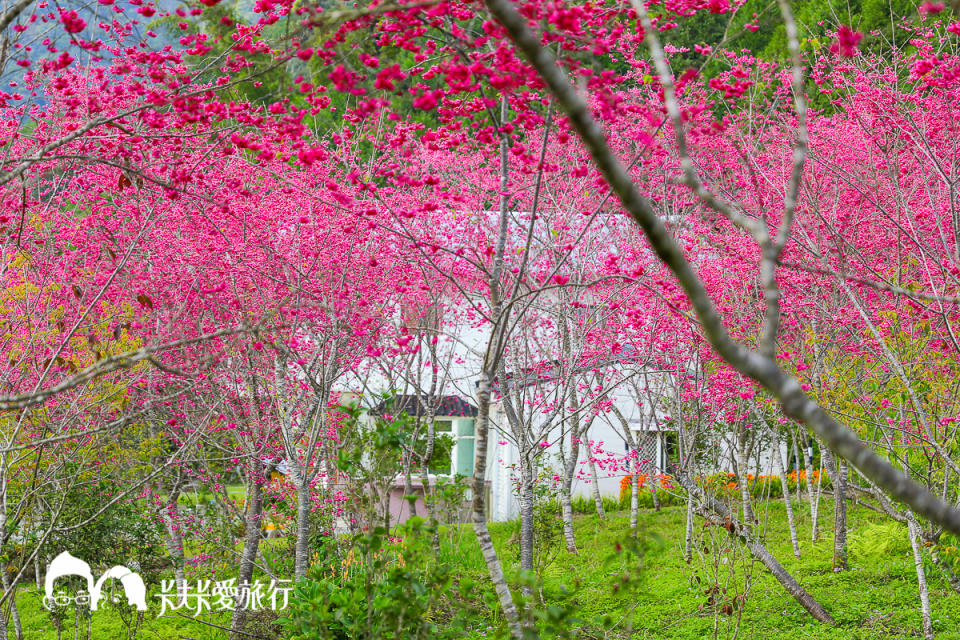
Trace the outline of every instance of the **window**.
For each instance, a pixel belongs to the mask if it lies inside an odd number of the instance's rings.
[[[458,422],[457,437],[455,448],[455,456],[456,464],[455,473],[465,477],[472,476],[474,471],[474,448],[475,442],[474,423],[474,419],[461,418]]]
[[[436,419],[434,423],[435,438],[433,451],[428,463],[428,471],[432,474],[447,475],[452,473],[452,457],[455,441],[452,435],[452,420]],[[422,444],[424,452],[426,447],[426,429],[424,428],[423,440]]]
[[[660,432],[663,439],[663,444],[661,453],[662,455],[660,467],[661,472],[667,472],[672,468],[679,464],[679,447],[678,434],[675,432]]]

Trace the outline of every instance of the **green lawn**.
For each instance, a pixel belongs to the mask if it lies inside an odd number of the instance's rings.
[[[736,582],[742,590],[744,570],[752,573],[752,586],[742,609],[739,637],[749,639],[843,638],[847,639],[922,638],[916,575],[905,528],[865,508],[850,508],[850,571],[835,573],[832,569],[832,504],[828,499],[821,504],[821,537],[817,544],[811,543],[808,507],[799,508],[801,560],[793,559],[782,503],[771,503],[768,511],[758,508],[759,532],[766,530],[767,547],[839,623],[833,628],[814,621],[758,563],[751,562],[721,530],[710,528],[717,554],[697,555],[689,566],[682,559],[685,509],[677,507],[642,514],[640,572],[630,572],[630,586],[614,589],[624,572],[624,564],[610,560],[629,532],[626,514],[616,514],[603,522],[594,516],[579,518],[576,528],[580,553],[574,557],[561,550],[544,575],[546,599],[563,585],[578,585],[574,596],[580,610],[583,637],[626,637],[632,609],[632,638],[673,640],[709,638],[716,637],[733,637],[736,616],[715,615],[704,589],[714,565],[725,578],[731,563],[737,564]],[[927,571],[934,629],[939,640],[960,640],[960,598],[927,562]],[[471,550],[469,558],[460,557],[465,569],[481,571],[481,559],[474,545],[463,545]],[[516,525],[494,527],[499,550],[506,536],[513,536]],[[697,531],[701,536],[706,531],[698,518]]]
[[[582,579],[578,597],[589,633],[594,636],[604,615],[617,620],[636,604],[632,637],[672,639],[714,637],[715,621],[719,637],[731,637],[735,624],[733,616],[715,615],[703,588],[714,567],[724,577],[728,576],[730,563],[738,564],[736,583],[742,588],[744,571],[751,571],[753,583],[742,610],[739,637],[751,639],[844,638],[912,638],[922,636],[916,575],[904,526],[882,525],[883,517],[864,508],[851,510],[850,571],[838,573],[832,571],[832,502],[821,504],[821,540],[815,545],[810,542],[809,516],[800,508],[801,560],[793,559],[782,503],[771,503],[767,519],[761,506],[757,513],[770,550],[813,596],[823,604],[839,624],[835,629],[814,621],[758,563],[735,561],[745,555],[731,543],[726,533],[711,527],[712,541],[719,554],[696,555],[689,566],[682,559],[685,509],[672,507],[658,514],[645,512],[642,519],[646,553],[643,560],[639,590],[629,599],[611,591],[612,571],[603,561],[628,530],[627,520],[621,515],[606,524],[593,517],[580,519],[578,531],[581,553],[576,558],[562,553],[544,580],[553,588],[577,575]],[[938,639],[960,640],[960,599],[928,565],[932,613]],[[700,519],[696,524],[699,535],[705,532]]]
[[[832,504],[826,500],[821,506],[822,536],[815,546],[809,539],[809,518],[805,506],[799,509],[802,560],[793,559],[781,503],[758,508],[759,532],[764,532],[770,549],[794,576],[822,603],[839,623],[835,628],[814,622],[765,571],[720,529],[703,527],[697,520],[698,552],[689,565],[682,560],[685,509],[671,506],[660,513],[643,512],[639,556],[627,552],[628,521],[624,513],[613,514],[604,522],[592,515],[577,519],[578,556],[564,551],[561,538],[555,538],[544,574],[543,594],[548,602],[560,600],[561,587],[572,589],[577,611],[578,636],[588,638],[698,639],[711,637],[757,639],[839,638],[858,639],[921,637],[916,577],[904,527],[886,523],[880,515],[862,508],[851,508],[850,572],[832,572]],[[169,613],[159,618],[156,607],[146,613],[138,638],[224,640],[227,633]],[[936,636],[943,640],[960,640],[960,597],[951,592],[935,570],[927,566]],[[440,561],[456,565],[458,574],[484,577],[484,567],[469,526],[447,531]],[[57,635],[48,613],[41,608],[37,594],[25,590],[17,597],[28,640],[56,639]],[[126,638],[126,626],[115,611],[94,612],[92,638],[99,640]],[[739,615],[721,612],[708,602],[708,585],[719,580],[728,592],[718,592],[721,603],[743,590],[747,573],[751,587]],[[490,528],[510,572],[515,568],[517,523],[497,523]],[[205,614],[202,619],[224,625],[226,614]],[[73,638],[73,619],[70,615],[63,638]]]

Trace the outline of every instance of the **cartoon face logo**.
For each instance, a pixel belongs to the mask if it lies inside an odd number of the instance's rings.
[[[49,565],[45,580],[45,596],[43,600],[44,606],[51,610],[55,604],[62,606],[72,601],[78,604],[89,602],[91,611],[97,611],[101,599],[103,586],[108,579],[119,579],[127,596],[128,605],[134,606],[140,611],[146,611],[146,586],[139,575],[123,565],[117,565],[110,568],[95,583],[89,564],[67,552],[62,552]],[[77,576],[84,579],[87,585],[85,596],[79,596],[75,599],[54,594],[54,584],[57,579],[67,576]]]

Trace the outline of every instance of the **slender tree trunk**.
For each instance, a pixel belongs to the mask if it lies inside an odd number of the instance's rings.
[[[563,532],[567,551],[574,554],[578,554],[573,523],[573,514],[571,500],[572,484],[579,460],[581,438],[580,419],[578,414],[580,403],[573,381],[570,381],[568,393],[571,408],[574,412],[569,421],[569,429],[570,449],[568,457],[564,460],[563,471],[560,486],[561,513],[563,525]],[[565,351],[570,352],[569,339],[565,337]]]
[[[693,522],[695,509],[694,508],[693,496],[688,492],[687,502],[685,534],[684,555],[685,561],[690,562],[692,559],[692,552],[694,527]]]
[[[931,614],[928,589],[919,541],[919,527],[911,511],[908,510],[906,514],[910,541],[917,575],[924,636],[925,640],[933,640],[934,636],[931,620]]]
[[[439,552],[440,548],[439,525],[435,511],[430,502],[433,488],[430,485],[430,480],[427,465],[425,462],[421,468],[421,482],[423,486],[423,498],[425,515],[429,522],[432,530],[432,546],[435,552]]]
[[[834,497],[834,550],[833,565],[836,570],[848,570],[846,547],[846,485],[845,481],[846,465],[842,461],[838,464],[835,456],[832,451],[824,451],[823,456],[827,465],[827,469],[832,481]]]
[[[310,491],[310,485],[308,481],[301,481],[297,486],[296,539],[295,561],[294,572],[296,581],[304,580],[309,566],[309,530],[311,508]]]
[[[491,309],[491,322],[494,327],[477,392],[478,412],[476,423],[475,462],[473,481],[472,516],[475,534],[503,613],[514,640],[523,640],[525,629],[505,577],[488,529],[486,519],[485,479],[489,428],[490,398],[492,384],[498,364],[502,369],[502,362],[498,362],[503,350],[496,350],[492,361],[490,349],[506,330],[502,323],[503,300],[500,291],[504,255],[508,230],[509,188],[508,172],[509,168],[509,139],[502,134],[499,141],[500,158],[499,177],[500,188],[498,237],[492,272],[489,282]],[[500,121],[505,123],[510,110],[505,97],[501,97]]]
[[[434,400],[436,393],[437,382],[436,377],[436,369],[434,365],[426,413],[427,437],[425,451],[420,470],[425,514],[430,523],[432,531],[432,546],[435,552],[439,555],[440,548],[439,525],[435,512],[431,503],[431,499],[433,487],[430,486],[429,473],[429,461],[433,454],[435,445],[435,413]],[[436,349],[431,346],[431,361],[436,363]]]
[[[534,479],[535,475],[533,464],[529,459],[523,461],[520,476],[520,564],[523,571],[532,572],[534,568],[534,511],[535,507],[534,492]]]
[[[651,484],[650,487],[652,495],[652,500],[655,511],[657,512],[661,512],[661,505],[658,491],[659,479],[658,474],[651,473],[648,478]]]
[[[164,541],[174,569],[174,575],[178,596],[178,602],[182,603],[186,595],[185,558],[182,527],[178,504],[180,490],[178,485],[167,499],[169,504],[161,508],[161,514],[164,525]]]
[[[488,374],[481,379],[478,391],[478,414],[476,419],[475,460],[472,493],[472,519],[475,535],[496,593],[501,608],[515,640],[523,640],[523,627],[509,587],[506,581],[500,561],[488,530],[486,518],[486,483],[485,476],[487,461],[487,453],[489,426],[490,375]]]
[[[799,448],[799,442],[796,436],[796,431],[792,428],[790,431],[792,448],[794,464],[794,468],[796,475],[795,495],[798,504],[802,504],[801,477],[800,479],[802,469]]]
[[[744,524],[752,531],[755,518],[752,507],[752,502],[750,491],[748,472],[747,439],[746,428],[741,424],[740,431],[736,439],[737,445],[736,451],[737,465],[737,471],[739,479],[743,517]]]
[[[265,471],[262,463],[257,456],[253,456],[247,491],[246,510],[244,522],[245,528],[244,544],[240,556],[237,585],[250,584],[253,579],[255,564],[259,550],[259,546],[262,535],[261,531],[263,511],[263,502],[261,481]],[[248,608],[248,603],[242,600],[238,600],[233,612],[230,626],[233,631],[232,640],[239,640],[244,637],[236,631],[242,631],[245,626]]]
[[[811,541],[816,542],[819,536],[818,527],[818,515],[821,475],[817,469],[817,481],[815,487],[812,483],[812,476],[815,470],[808,446],[801,446],[803,463],[805,468],[804,480],[806,484],[806,490],[811,512]],[[798,486],[800,481],[798,474]]]
[[[811,527],[811,536],[812,542],[816,542],[819,538],[819,513],[820,499],[822,495],[822,491],[821,487],[823,474],[818,469],[817,480],[815,487],[815,494],[812,507],[811,506],[812,512],[811,516],[812,520]]]
[[[638,455],[634,458],[633,465],[633,474],[631,486],[630,521],[631,532],[634,537],[638,532],[640,480],[642,464]]]
[[[324,471],[324,487],[327,491],[332,492],[336,483],[338,473],[336,463],[337,453],[333,438],[325,438],[321,448],[321,454]]]
[[[179,594],[178,601],[182,601],[185,596],[186,590],[185,563],[185,559],[183,543],[183,538],[179,531],[168,531],[164,539],[173,565],[175,582],[178,594]]]
[[[9,638],[8,619],[12,619],[17,640],[22,640],[22,628],[16,601],[16,581],[11,579],[5,564],[0,567],[0,584],[2,584],[4,594],[9,596],[9,617],[4,613],[0,618],[0,625],[2,625],[5,638]],[[0,492],[0,530],[0,541],[7,538],[7,486],[5,480],[6,459],[3,457],[3,463],[0,467]],[[40,553],[35,554],[35,562],[39,561]],[[60,634],[60,627],[58,626],[58,638]]]
[[[840,459],[838,464],[834,464],[837,468],[836,478],[834,482],[834,569],[845,570],[849,568],[847,556],[847,546],[846,542],[847,534],[846,484],[848,469],[845,460]]]
[[[2,574],[2,584],[4,592],[11,593],[9,604],[10,618],[13,623],[15,636],[16,640],[23,640],[23,632],[21,620],[16,602],[16,586],[11,584],[10,576],[4,565],[0,570]],[[7,621],[4,616],[3,622],[4,632],[5,637],[9,638],[9,631],[7,627]],[[79,605],[77,609],[79,612]]]
[[[410,506],[410,516],[418,516],[415,496],[416,496],[412,481],[413,474],[412,455],[409,451],[405,451],[403,457],[402,469],[404,480],[404,497],[408,502]],[[414,499],[410,499],[413,495]]]
[[[773,438],[773,455],[776,473],[778,474],[781,483],[790,536],[795,558],[800,559],[801,555],[798,543],[798,536],[787,478],[783,466],[779,444],[775,433],[771,431]]]
[[[818,621],[832,625],[836,624],[834,620],[816,599],[800,585],[744,524],[738,521],[734,514],[720,501],[705,495],[695,483],[686,476],[678,474],[677,480],[685,489],[699,501],[706,516],[715,524],[723,527],[742,540],[755,558],[762,563],[793,598]]]
[[[571,500],[571,486],[565,481],[561,483],[560,499],[563,524],[563,530],[567,551],[574,554],[578,553],[573,525],[573,514]]]
[[[593,454],[592,447],[589,456],[589,466],[591,477],[591,486],[597,514],[601,520],[605,520],[605,510],[603,506],[603,502],[599,487],[597,470]]]

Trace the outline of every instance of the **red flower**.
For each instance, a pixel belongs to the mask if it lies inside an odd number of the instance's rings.
[[[837,35],[837,39],[830,49],[831,53],[838,54],[845,57],[853,57],[859,54],[858,44],[863,37],[862,33],[854,31],[847,25],[841,25],[838,30]]]
[[[81,32],[86,26],[86,21],[79,17],[78,12],[71,10],[68,11],[60,10],[60,19],[64,26],[65,32],[72,34]]]

